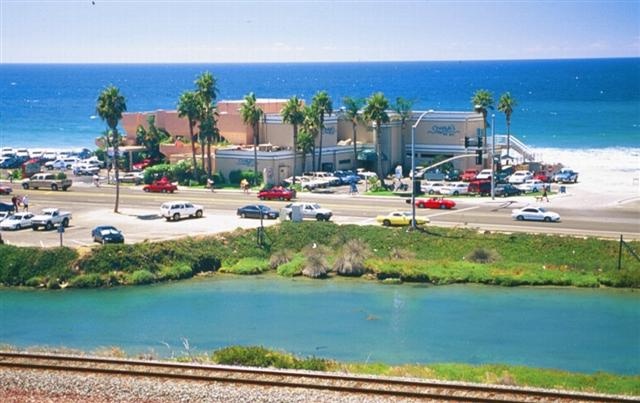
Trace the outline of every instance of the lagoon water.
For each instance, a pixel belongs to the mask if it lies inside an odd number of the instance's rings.
[[[630,291],[537,288],[509,288],[463,285],[446,286],[384,285],[355,280],[334,280],[282,279],[269,276],[243,277],[217,275],[213,277],[153,286],[92,290],[38,291],[0,289],[0,342],[21,346],[46,345],[91,350],[106,346],[118,346],[130,352],[154,352],[160,356],[185,355],[183,339],[194,352],[204,352],[229,345],[261,345],[304,355],[312,355],[347,361],[405,363],[459,362],[470,363],[505,363],[586,372],[605,371],[624,374],[640,374],[640,294]]]

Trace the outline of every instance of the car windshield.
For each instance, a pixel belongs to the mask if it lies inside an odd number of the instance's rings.
[[[259,205],[257,206],[260,210],[265,211],[269,210],[269,207],[265,205]]]
[[[320,209],[320,205],[318,204],[312,204],[312,207],[315,209]]]
[[[119,231],[114,228],[107,228],[101,230],[101,235],[104,235],[119,234]]]
[[[544,213],[548,211],[544,208],[539,208],[538,210],[542,213]]]

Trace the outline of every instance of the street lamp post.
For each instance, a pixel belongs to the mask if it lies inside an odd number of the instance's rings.
[[[424,117],[426,115],[435,111],[429,110],[422,113],[416,121],[414,125],[412,125],[411,138],[411,182],[412,190],[411,194],[412,216],[411,226],[415,231],[416,227],[416,213],[415,198],[416,194],[415,189],[415,131],[420,122]]]
[[[495,200],[495,114],[492,114],[491,121],[492,141],[491,164],[491,194],[492,200]]]

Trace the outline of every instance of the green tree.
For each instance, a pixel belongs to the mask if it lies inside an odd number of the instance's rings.
[[[402,97],[397,97],[396,102],[393,106],[393,110],[398,114],[401,122],[401,128],[402,132],[404,132],[406,121],[411,117],[414,101],[406,99]],[[404,137],[401,132],[401,149],[404,153],[405,148]]]
[[[207,155],[207,174],[211,176],[212,165],[211,164],[211,143],[219,137],[219,132],[217,128],[217,115],[215,111],[216,106],[215,102],[218,92],[217,81],[213,75],[208,72],[204,72],[196,79],[195,83],[197,88],[196,93],[200,101],[200,117],[199,115],[201,137],[205,141],[201,143],[203,147],[202,153],[203,153],[202,167],[203,171],[205,170],[204,163],[204,145],[206,141]]]
[[[317,114],[319,122],[319,144],[318,163],[315,171],[321,171],[322,163],[322,150],[324,126],[324,118],[325,114],[331,115],[333,112],[333,108],[331,99],[326,91],[320,91],[313,97],[312,101],[312,105],[316,114]]]
[[[499,100],[498,105],[498,110],[504,113],[506,118],[507,130],[507,155],[510,155],[510,133],[511,117],[514,109],[517,105],[517,101],[509,92],[505,92],[507,93],[502,94]]]
[[[375,123],[376,152],[377,156],[377,174],[383,184],[382,159],[381,141],[382,123],[389,123],[389,117],[387,111],[389,108],[389,103],[388,101],[382,92],[377,92],[367,99],[365,107],[363,112],[365,121]]]
[[[357,128],[358,124],[363,123],[362,116],[359,112],[365,103],[364,99],[359,98],[355,99],[350,97],[344,97],[343,100],[345,117],[351,122],[352,126],[353,159],[353,171],[356,172],[357,170]]]
[[[483,147],[487,147],[487,117],[488,109],[494,109],[494,104],[493,95],[487,90],[482,89],[476,91],[470,100],[475,111],[482,113],[483,117]]]
[[[292,96],[287,102],[280,112],[284,123],[290,123],[293,127],[293,149],[294,153],[293,168],[293,184],[295,185],[296,178],[297,156],[297,152],[298,130],[299,126],[303,124],[305,116],[304,115],[304,107],[301,100],[298,99],[297,96]]]
[[[118,131],[117,126],[119,122],[122,118],[122,114],[127,110],[125,98],[120,93],[118,88],[112,85],[108,85],[100,94],[97,100],[96,111],[101,120],[105,121],[109,129],[108,137],[108,143],[113,147],[114,153],[114,162],[119,158],[119,146],[121,142],[121,137]],[[116,161],[115,168],[116,194],[114,212],[118,213],[120,188],[119,173],[119,167]]]
[[[194,128],[200,115],[200,103],[197,94],[191,91],[186,91],[181,94],[178,105],[178,113],[179,117],[187,117],[189,129],[192,151],[192,158],[194,179],[196,179],[196,170],[197,166],[195,144],[197,140],[196,136],[194,134]]]
[[[314,147],[314,136],[305,129],[303,127],[300,131],[298,138],[298,146],[303,155],[302,171],[305,172],[306,170],[306,155],[313,151]]]
[[[320,128],[319,130],[320,125],[319,116],[315,109],[315,105],[312,104],[304,107],[304,116],[303,127],[306,132],[310,135],[312,140],[311,147],[310,151],[312,156],[312,165],[311,169],[314,170],[316,165],[315,160],[315,148],[316,140],[319,134]]]
[[[163,158],[159,150],[159,145],[170,137],[168,133],[164,130],[157,128],[155,124],[155,116],[150,114],[147,118],[148,125],[148,129],[145,129],[141,124],[136,131],[136,143],[144,145],[148,157],[154,160],[159,160]]]
[[[252,127],[254,144],[254,184],[255,186],[258,176],[257,161],[257,152],[259,137],[259,124],[264,114],[263,110],[258,106],[255,94],[252,92],[244,97],[244,101],[240,108],[241,117],[244,123],[249,125]]]

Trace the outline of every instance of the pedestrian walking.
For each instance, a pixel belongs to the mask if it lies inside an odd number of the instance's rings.
[[[249,191],[249,184],[246,178],[243,178],[240,183],[241,187],[241,189],[245,192],[243,193],[248,193]]]
[[[19,205],[18,196],[14,195],[11,199],[14,209],[15,212],[17,212],[19,208]]]
[[[99,176],[96,174],[94,174],[93,177],[93,182],[96,187],[100,187],[100,183]]]
[[[358,191],[357,184],[355,180],[352,180],[350,183],[350,194],[352,195],[360,193]]]
[[[212,177],[209,177],[207,180],[207,186],[210,188],[211,192],[214,192],[214,189],[215,183]]]
[[[547,187],[546,184],[543,188],[543,192],[542,195],[541,200],[546,199],[547,202],[549,202],[549,200],[547,191]]]
[[[22,199],[23,211],[27,211],[28,213],[29,205],[29,200],[27,195],[24,195]]]

